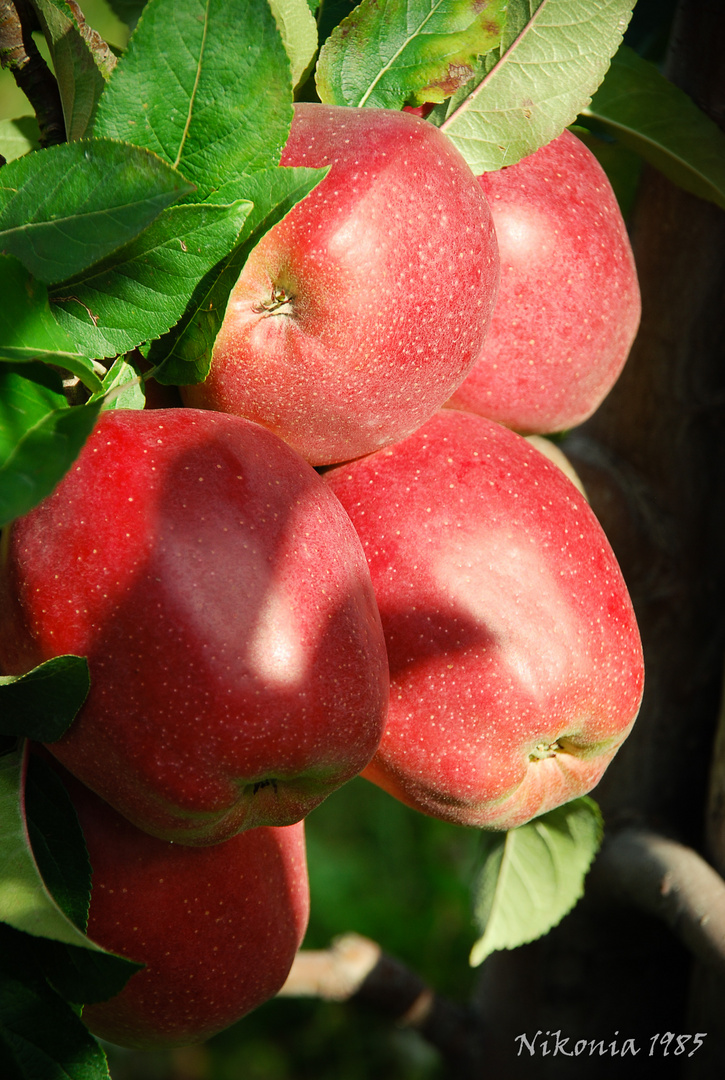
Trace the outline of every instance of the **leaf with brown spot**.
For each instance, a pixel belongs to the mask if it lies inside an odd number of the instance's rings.
[[[478,59],[500,44],[504,26],[507,0],[364,0],[332,33],[321,50],[316,77],[318,93],[323,101],[331,104],[399,109],[406,104],[416,106],[428,103],[441,103],[471,79]]]

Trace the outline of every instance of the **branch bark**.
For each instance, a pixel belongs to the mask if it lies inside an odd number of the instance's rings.
[[[699,959],[725,977],[725,882],[713,867],[693,849],[674,840],[647,830],[628,828],[607,837],[588,880],[588,885],[599,898],[618,904],[633,906],[664,921]]]
[[[347,934],[335,940],[328,950],[302,950],[298,953],[287,981],[280,991],[280,996],[315,996],[331,1001],[348,1001],[369,1006],[399,1025],[415,1029],[439,1051],[456,1080],[481,1080],[484,1066],[483,1031],[480,1018],[468,1007],[451,1001],[436,994],[421,977],[399,961],[383,952],[378,944],[357,934]]]
[[[39,51],[32,37],[34,17],[31,11],[22,0],[0,0],[0,64],[11,71],[19,88],[25,93],[36,114],[40,131],[40,144],[44,147],[61,143],[67,139],[60,95],[56,80]]]

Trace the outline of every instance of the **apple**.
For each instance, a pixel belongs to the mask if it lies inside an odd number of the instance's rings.
[[[66,784],[84,833],[93,875],[87,933],[105,949],[147,965],[132,976],[121,992],[108,1001],[84,1006],[83,1019],[94,1035],[123,1046],[144,1049],[171,1047],[201,1041],[220,1031],[275,995],[284,983],[305,932],[310,911],[303,822],[286,827],[262,827],[240,833],[221,844],[200,848],[166,842],[139,830],[88,789],[66,775]]]
[[[181,408],[104,413],[74,467],[50,497],[8,529],[0,562],[0,669],[17,675],[52,657],[69,653],[88,657],[91,680],[89,697],[65,735],[49,747],[58,761],[138,826],[164,839],[199,845],[227,839],[243,828],[294,823],[368,763],[381,739],[387,707],[388,677],[384,640],[365,557],[349,519],[315,470],[271,432],[239,417]]]
[[[501,284],[489,334],[474,367],[447,404],[494,419],[522,433],[553,433],[579,424],[593,413],[618,378],[638,329],[641,307],[635,264],[622,216],[608,179],[591,151],[567,130],[561,136],[514,165],[478,177],[493,214],[501,258]]]
[[[633,609],[612,549],[585,499],[562,471],[524,438],[497,423],[475,415],[444,409],[407,439],[367,457],[328,471],[324,478],[348,512],[362,540],[368,560],[385,633],[391,673],[391,698],[388,722],[380,748],[362,775],[414,808],[444,820],[489,829],[509,829],[592,789],[635,721],[643,689],[643,656]]]
[[[330,167],[327,176],[254,248],[232,292],[213,350],[210,374],[203,384],[181,388],[185,404],[243,415],[273,430],[315,466],[339,462],[376,450],[412,432],[447,400],[480,353],[495,300],[499,269],[496,242],[487,200],[465,161],[443,133],[429,123],[405,112],[297,103],[290,134],[281,159],[282,166]]]

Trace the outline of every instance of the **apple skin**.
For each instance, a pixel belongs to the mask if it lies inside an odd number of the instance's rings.
[[[464,159],[438,128],[405,112],[297,103],[291,132],[280,163],[285,166],[330,166],[329,174],[254,248],[231,294],[222,327],[215,342],[209,376],[203,384],[181,388],[185,404],[244,415],[272,429],[315,466],[341,462],[378,449],[413,431],[446,401],[479,355],[495,301],[499,270],[496,242],[487,201]]]
[[[70,771],[141,828],[164,839],[193,844],[214,843],[257,825],[287,825],[300,819],[370,760],[382,736],[388,700],[388,675],[384,641],[365,557],[349,520],[316,471],[271,432],[238,417],[181,408],[166,410],[105,412],[75,465],[51,496],[8,529],[0,565],[0,669],[17,675],[54,656],[70,653],[88,657],[92,690],[72,725],[49,749]]]
[[[327,472],[324,478],[350,515],[366,550],[386,637],[391,673],[391,702],[385,734],[378,752],[362,775],[416,809],[451,822],[490,829],[509,829],[592,789],[636,719],[643,688],[643,662],[639,635],[629,596],[609,543],[583,496],[560,470],[519,435],[485,418],[444,408],[413,435],[390,448]]]
[[[625,362],[638,329],[642,305],[632,251],[616,198],[604,171],[588,148],[567,130],[561,136],[514,165],[478,177],[493,213],[501,259],[501,283],[489,334],[473,368],[447,405],[494,419],[522,433],[551,433],[575,426],[590,416],[611,389]]]
[[[64,772],[63,777],[83,830],[93,874],[87,933],[92,940],[111,951],[147,966],[133,975],[121,992],[108,1001],[84,1006],[83,1019],[94,1035],[123,1046],[142,1049],[166,1048],[202,1041],[233,1023],[279,992],[306,931],[309,913],[309,895],[303,822],[287,827],[262,827],[241,833],[223,843],[203,848],[168,843],[139,830],[88,789]]]

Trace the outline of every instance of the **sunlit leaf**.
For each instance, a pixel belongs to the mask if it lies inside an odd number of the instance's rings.
[[[194,201],[205,200],[229,178],[277,164],[288,134],[292,116],[292,91],[289,63],[268,0],[150,0],[102,96],[94,126],[94,135],[125,140],[146,148],[177,168],[197,186]]]
[[[125,244],[140,233],[165,208],[190,191],[192,187],[169,165],[146,150],[106,140],[92,140],[56,145],[11,161],[0,170],[0,245],[3,251],[17,257],[36,278],[52,284],[80,271]]]
[[[503,833],[482,833],[483,862],[474,891],[474,920],[481,935],[471,951],[471,965],[478,965],[495,950],[515,948],[543,936],[571,910],[583,893],[584,879],[602,841],[602,824],[599,809],[592,799],[584,797],[572,801],[521,826]]]
[[[110,357],[130,350],[165,333],[182,315],[199,282],[208,271],[233,248],[252,206],[249,201],[238,201],[230,205],[190,205],[172,207],[165,211],[138,237],[108,258],[51,290],[50,296],[57,319],[69,336],[93,357]]]
[[[317,27],[314,17],[306,0],[268,0],[290,62],[293,87],[297,85],[308,71],[317,51]]]
[[[406,103],[416,105],[428,102],[442,102],[474,76],[476,59],[500,44],[508,0],[362,0],[358,7],[333,31],[321,51],[316,76],[318,93],[322,101],[330,104],[398,109]]]
[[[476,174],[513,164],[559,135],[589,103],[620,44],[634,5],[633,0],[509,0],[503,43],[484,57],[474,80],[432,115],[431,119],[442,127]]]

